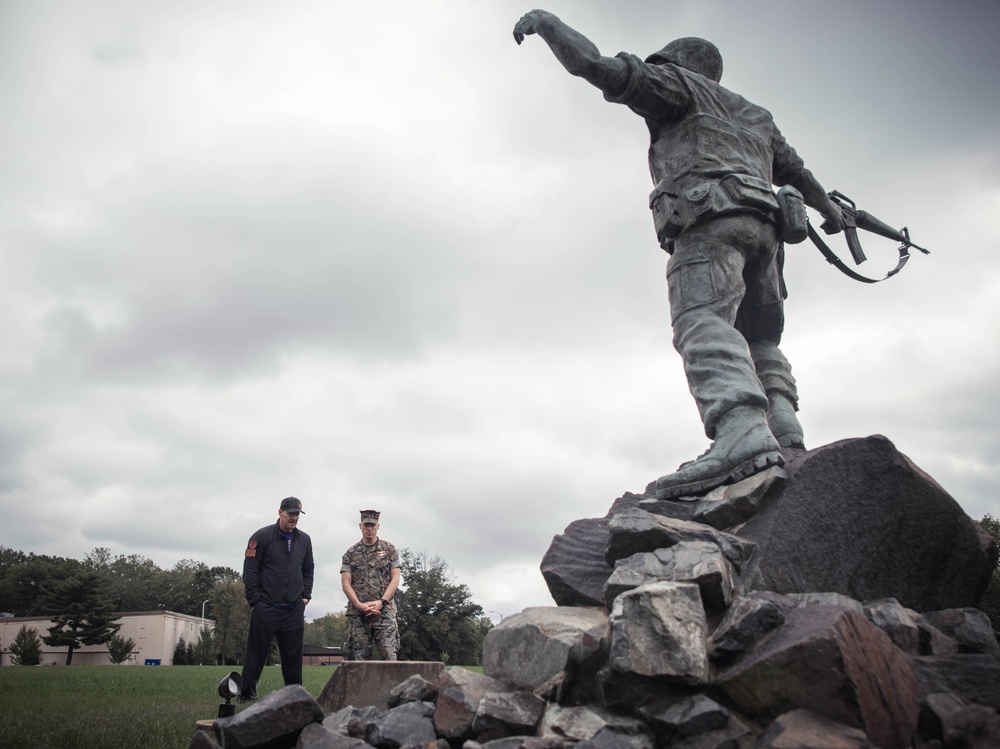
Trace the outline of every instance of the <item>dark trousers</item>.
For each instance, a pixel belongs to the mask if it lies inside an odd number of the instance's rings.
[[[300,601],[295,607],[288,609],[279,608],[260,602],[252,608],[242,674],[244,695],[255,695],[257,683],[263,670],[273,638],[277,640],[283,678],[285,685],[302,684],[302,670],[304,623],[304,604]]]

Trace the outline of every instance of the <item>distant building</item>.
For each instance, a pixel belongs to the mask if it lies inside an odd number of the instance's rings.
[[[187,643],[197,643],[203,625],[210,631],[214,630],[214,620],[167,611],[117,613],[116,621],[122,624],[117,634],[125,639],[131,638],[136,644],[135,650],[122,665],[172,665],[174,649],[181,638]],[[35,629],[40,639],[47,634],[53,622],[45,617],[9,617],[0,619],[0,666],[12,665],[10,648],[22,626],[27,625],[29,629]],[[74,649],[72,665],[111,665],[106,645],[94,646],[84,646]],[[50,647],[42,641],[41,650],[41,665],[65,665],[67,647]]]
[[[345,650],[335,647],[313,646],[315,645],[304,644],[303,649],[303,666],[330,665],[336,665],[345,660],[347,654]]]

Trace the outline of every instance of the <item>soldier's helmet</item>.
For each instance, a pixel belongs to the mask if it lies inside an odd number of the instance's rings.
[[[647,57],[645,61],[650,64],[658,64],[671,63],[692,71],[719,83],[723,70],[723,63],[721,54],[716,46],[707,40],[696,37],[685,37],[673,41],[660,50]]]

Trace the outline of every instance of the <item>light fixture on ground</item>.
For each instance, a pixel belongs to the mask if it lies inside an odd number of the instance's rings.
[[[219,705],[218,717],[223,718],[235,715],[235,705],[231,704],[231,700],[239,695],[242,689],[242,678],[240,672],[231,672],[220,681],[217,689],[219,696],[225,699],[225,703]]]

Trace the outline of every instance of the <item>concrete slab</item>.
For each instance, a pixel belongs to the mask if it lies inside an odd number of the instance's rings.
[[[348,706],[359,707],[373,706],[383,711],[387,709],[387,699],[392,688],[413,675],[418,674],[427,680],[436,683],[444,668],[443,662],[423,661],[348,661],[340,663],[317,700],[325,714],[335,712]]]

